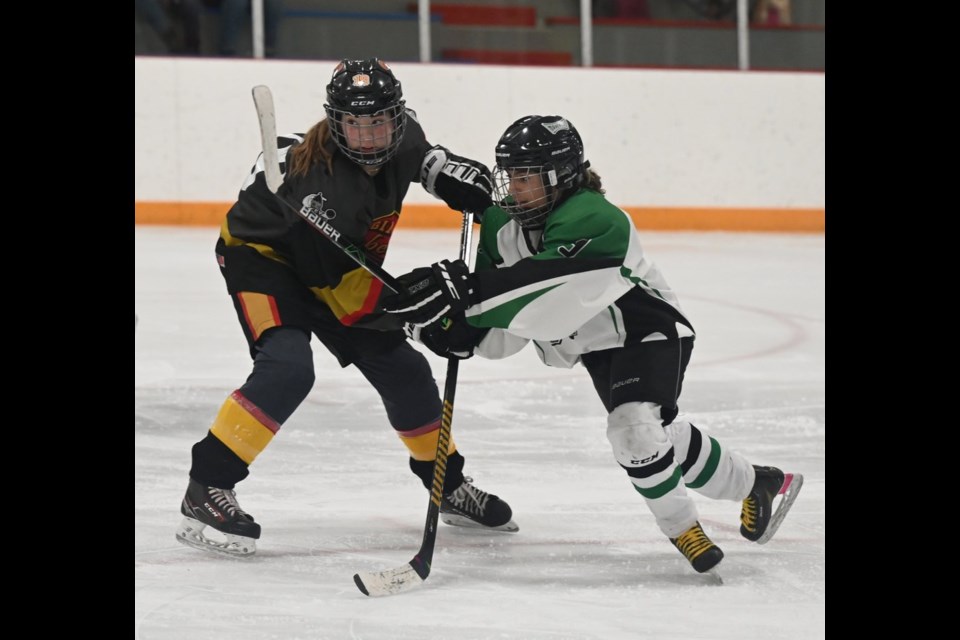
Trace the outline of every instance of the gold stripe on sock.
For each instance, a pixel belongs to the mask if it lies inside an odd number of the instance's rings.
[[[210,431],[232,451],[247,464],[251,464],[256,457],[270,442],[274,436],[274,432],[244,407],[231,395],[224,403],[219,412]]]
[[[418,461],[433,461],[436,456],[439,434],[440,423],[438,419],[434,424],[408,432],[397,432],[398,436],[408,449],[412,457]],[[456,446],[451,436],[448,448],[448,455],[456,452]]]

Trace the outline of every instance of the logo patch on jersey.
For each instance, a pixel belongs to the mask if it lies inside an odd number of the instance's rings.
[[[300,214],[312,222],[321,219],[329,221],[336,217],[336,211],[331,208],[325,210],[324,205],[328,199],[323,196],[322,192],[308,195],[303,199]]]
[[[541,123],[541,125],[551,133],[555,135],[558,131],[565,130],[569,130],[569,124],[566,119],[561,119],[557,121],[552,123]]]
[[[397,224],[399,217],[399,213],[395,211],[387,215],[376,218],[373,220],[364,238],[363,246],[369,253],[373,257],[381,263],[384,259],[391,236]]]
[[[357,87],[364,87],[369,86],[370,82],[370,76],[366,74],[357,74],[352,77],[352,86]]]
[[[588,239],[584,238],[577,241],[571,245],[562,245],[558,247],[558,252],[563,256],[569,258],[573,257],[579,253],[592,239]]]

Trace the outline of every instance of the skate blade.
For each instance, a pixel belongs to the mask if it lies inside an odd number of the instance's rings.
[[[715,567],[701,574],[706,578],[707,583],[716,586],[722,586],[724,582],[715,565]]]
[[[770,520],[767,529],[761,537],[757,540],[757,544],[764,544],[770,540],[779,528],[796,499],[803,484],[804,478],[802,474],[798,474],[786,473],[784,482],[778,494],[782,496],[776,509]]]
[[[232,557],[248,557],[254,555],[256,551],[256,541],[252,538],[230,534],[220,534],[225,537],[225,541],[212,540],[203,535],[203,531],[207,526],[191,518],[185,517],[178,528],[176,534],[176,539],[184,545],[204,551],[211,552]]]
[[[494,527],[486,526],[478,523],[468,518],[450,513],[440,513],[441,521],[448,525],[491,531],[517,532],[520,529],[512,519],[508,522],[502,525]]]

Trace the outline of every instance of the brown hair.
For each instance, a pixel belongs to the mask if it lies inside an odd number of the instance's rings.
[[[587,168],[582,176],[581,188],[593,190],[601,194],[605,194],[605,190],[602,187],[601,177],[593,169]]]
[[[324,119],[317,123],[306,133],[304,141],[290,151],[288,161],[288,171],[291,175],[298,176],[306,175],[310,167],[322,161],[326,164],[328,173],[332,175],[333,151],[329,145],[331,138],[328,120]]]

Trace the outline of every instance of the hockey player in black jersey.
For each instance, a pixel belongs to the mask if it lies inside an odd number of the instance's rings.
[[[786,474],[774,467],[755,466],[680,416],[677,403],[695,339],[693,327],[657,266],[645,254],[630,216],[606,200],[600,178],[585,159],[582,139],[572,123],[560,116],[528,116],[510,124],[495,149],[494,195],[498,204],[484,211],[474,274],[462,261],[436,263],[400,277],[408,292],[390,299],[384,306],[410,323],[412,335],[441,356],[504,358],[533,342],[543,363],[560,367],[585,366],[607,413],[607,435],[616,459],[654,515],[658,526],[698,572],[710,571],[724,556],[703,530],[688,488],[711,498],[742,502],[740,533],[748,540],[764,544],[776,531],[804,480],[800,474]],[[778,493],[784,496],[772,512]]]
[[[491,202],[490,172],[485,166],[428,143],[413,111],[405,107],[400,83],[384,62],[375,59],[343,61],[336,67],[326,90],[325,117],[305,133],[279,137],[278,143],[284,182],[275,196],[266,185],[261,156],[222,225],[215,253],[254,361],[251,375],[224,402],[205,437],[192,447],[192,461],[177,539],[190,546],[239,556],[254,554],[261,525],[238,504],[234,486],[249,475],[249,467],[311,390],[314,380],[311,333],[345,366],[355,365],[381,396],[390,424],[409,451],[409,468],[430,489],[441,418],[441,400],[427,360],[407,342],[400,319],[380,309],[383,284],[310,226],[324,223],[365,251],[367,259],[382,264],[410,184],[419,181],[425,166],[437,171],[426,190],[458,211],[483,211]],[[450,441],[440,516],[445,523],[516,532],[509,504],[477,487],[463,475],[464,458]],[[301,205],[302,217],[276,197]],[[224,536],[204,536],[207,526]]]

